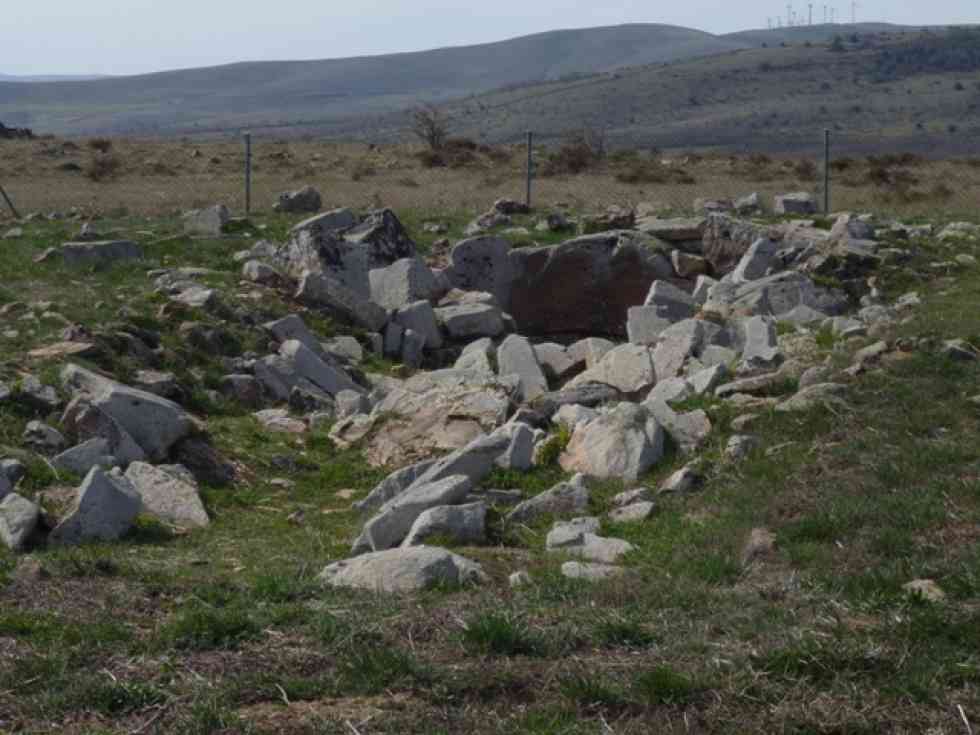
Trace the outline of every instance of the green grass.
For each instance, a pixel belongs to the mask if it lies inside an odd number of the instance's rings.
[[[468,620],[462,634],[463,645],[470,653],[495,656],[540,656],[545,652],[546,646],[537,634],[533,633],[524,622],[515,616],[502,613],[482,613]]]

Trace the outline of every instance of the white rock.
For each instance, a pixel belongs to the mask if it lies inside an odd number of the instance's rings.
[[[577,426],[567,447],[559,461],[564,470],[601,478],[620,478],[633,482],[658,462],[663,455],[664,443],[664,430],[648,410],[635,404],[621,403],[611,410],[586,423]]]
[[[609,519],[614,522],[621,523],[637,522],[645,520],[654,514],[655,506],[653,502],[646,501],[631,504],[615,509],[608,514]]]
[[[342,587],[389,593],[418,591],[446,585],[462,585],[485,582],[487,578],[479,564],[443,549],[424,546],[416,546],[370,553],[328,565],[319,576],[320,581],[332,587]]]
[[[22,550],[33,533],[40,519],[40,508],[32,502],[15,493],[9,493],[0,499],[0,541],[9,549],[16,551]]]
[[[201,528],[209,525],[210,520],[202,502],[197,484],[188,472],[162,466],[155,466],[140,462],[135,462],[129,466],[125,475],[141,498],[144,511],[162,520],[182,528]]]
[[[588,581],[598,581],[613,577],[622,575],[625,570],[620,567],[608,564],[586,563],[574,561],[570,561],[563,564],[561,568],[563,576],[567,578]]]

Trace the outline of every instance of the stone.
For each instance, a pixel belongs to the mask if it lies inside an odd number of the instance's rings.
[[[372,518],[366,522],[360,536],[354,543],[353,554],[371,550],[378,551],[394,547],[405,539],[419,515],[426,510],[445,505],[455,505],[461,503],[472,488],[471,479],[464,475],[455,475],[427,483],[421,478],[409,488],[385,503]]]
[[[435,309],[436,317],[441,326],[445,329],[450,338],[457,340],[469,340],[481,337],[497,337],[506,331],[502,312],[498,307],[487,304],[473,303],[475,304],[462,304],[442,307]]]
[[[15,397],[17,401],[31,409],[47,413],[57,409],[62,403],[55,389],[51,386],[45,385],[36,377],[32,375],[26,375],[20,380]]]
[[[574,388],[589,383],[601,383],[610,386],[623,393],[634,394],[643,392],[655,384],[656,378],[652,352],[648,347],[634,344],[626,344],[614,348],[605,354],[595,366],[576,377],[569,385]]]
[[[402,468],[390,474],[362,500],[354,503],[353,507],[357,510],[363,512],[369,512],[377,509],[415,483],[415,481],[435,464],[438,460],[426,460]]]
[[[26,425],[23,437],[25,444],[43,453],[59,452],[67,443],[63,435],[57,430],[41,421],[33,420]]]
[[[690,385],[693,395],[697,396],[708,395],[712,395],[719,386],[728,378],[730,371],[725,363],[719,363],[698,371],[688,376],[686,382]]]
[[[463,349],[461,354],[454,364],[454,369],[480,372],[491,376],[495,375],[494,363],[496,359],[496,349],[491,338],[481,338],[470,343]]]
[[[0,500],[13,491],[13,487],[20,478],[19,476],[15,481],[12,477],[16,475],[16,469],[10,464],[11,460],[4,460],[0,465]]]
[[[583,363],[576,362],[569,353],[568,348],[562,345],[554,343],[541,343],[533,345],[534,353],[538,362],[547,377],[553,380],[559,381],[567,377]]]
[[[451,253],[450,281],[453,287],[469,291],[482,291],[492,294],[499,305],[505,305],[509,303],[512,284],[515,274],[510,258],[511,244],[506,238],[495,236],[482,236],[463,240],[456,244]]]
[[[767,275],[782,244],[766,238],[760,238],[751,245],[748,250],[742,257],[731,276],[732,283],[739,284],[759,279]]]
[[[691,384],[686,379],[679,377],[674,377],[658,381],[647,397],[647,401],[653,402],[657,401],[661,401],[669,405],[685,401],[694,394]]]
[[[742,365],[749,370],[753,370],[777,367],[781,364],[784,358],[779,348],[775,322],[771,317],[753,316],[743,322],[745,344],[742,353]]]
[[[595,418],[599,415],[597,411],[577,404],[562,405],[553,416],[552,421],[556,424],[564,426],[570,430],[574,430],[577,425],[591,420]]]
[[[332,397],[341,391],[346,390],[363,393],[364,389],[359,386],[344,373],[323,361],[320,357],[298,340],[291,339],[282,344],[279,351],[280,356],[292,369],[295,375],[306,379]]]
[[[651,501],[652,497],[651,491],[645,487],[637,487],[617,494],[612,498],[611,503],[616,508],[624,507],[635,503]]]
[[[314,187],[307,185],[298,190],[281,193],[273,206],[274,211],[284,213],[299,213],[318,212],[322,206],[322,199],[320,194]]]
[[[181,528],[202,528],[208,526],[210,521],[201,498],[198,486],[192,475],[182,467],[155,466],[140,462],[135,462],[130,465],[125,474],[125,478],[132,484],[142,501],[144,511],[168,523]]]
[[[618,389],[603,383],[585,381],[578,385],[568,386],[559,391],[551,392],[542,396],[532,403],[532,408],[545,420],[550,420],[564,405],[577,405],[589,408],[595,408],[603,404],[620,402],[624,397]]]
[[[387,357],[394,359],[400,358],[402,349],[402,343],[405,331],[404,327],[394,322],[389,322],[384,331],[384,341],[383,354]]]
[[[702,478],[693,465],[687,465],[673,473],[662,482],[658,489],[660,493],[683,493],[691,491],[701,483]]]
[[[0,540],[9,550],[20,551],[25,547],[35,530],[41,517],[41,510],[37,505],[15,493],[10,493],[0,498]]]
[[[424,348],[432,350],[443,347],[443,340],[434,309],[428,301],[420,300],[400,307],[396,312],[393,319],[395,323],[407,330],[412,330],[424,337]]]
[[[734,201],[734,211],[740,215],[747,215],[758,214],[762,212],[762,206],[761,199],[758,193],[754,192],[739,198]]]
[[[689,294],[664,280],[658,280],[653,282],[643,303],[647,306],[658,306],[658,314],[672,323],[692,317],[694,313],[694,303],[692,298]]]
[[[703,275],[699,275],[696,280],[694,289],[691,295],[696,306],[703,306],[707,300],[710,289],[718,283],[716,279]]]
[[[616,523],[628,523],[639,522],[647,519],[652,516],[655,510],[655,506],[653,502],[647,501],[633,503],[613,510],[608,515],[609,520]]]
[[[680,250],[674,250],[671,254],[671,262],[677,277],[690,279],[700,275],[704,275],[710,266],[703,257],[686,253]]]
[[[571,561],[563,564],[561,568],[562,574],[567,578],[592,582],[599,581],[614,577],[621,576],[626,571],[622,568],[614,565],[597,563],[588,563],[575,561]]]
[[[418,257],[401,259],[386,267],[369,271],[370,300],[389,310],[398,309],[416,301],[433,299],[440,293],[436,280],[428,266]]]
[[[598,517],[581,517],[566,521],[560,521],[555,523],[547,535],[545,546],[546,550],[556,550],[581,545],[586,535],[598,533],[601,523]]]
[[[290,234],[295,235],[304,231],[316,235],[341,232],[349,229],[357,225],[357,220],[353,212],[348,209],[339,208],[322,213],[304,220],[291,228]]]
[[[528,402],[548,392],[548,384],[537,358],[534,350],[527,338],[519,335],[509,335],[500,345],[497,350],[498,373],[502,376],[514,374],[519,378],[517,400],[524,402]]]
[[[94,438],[104,439],[107,443],[108,454],[123,465],[146,459],[146,453],[126,430],[114,419],[98,407],[93,405],[83,394],[70,402],[62,415],[61,423],[69,434],[75,435],[81,441]]]
[[[980,354],[974,346],[965,340],[962,339],[946,340],[940,350],[941,355],[946,358],[954,361],[965,362],[972,362],[980,359]]]
[[[241,273],[243,279],[262,285],[275,286],[284,282],[284,277],[279,271],[272,267],[257,260],[248,260],[243,265]]]
[[[364,349],[355,337],[348,335],[341,335],[331,339],[327,342],[321,343],[321,347],[331,356],[338,358],[342,361],[347,361],[358,363],[364,359]]]
[[[342,321],[362,327],[370,331],[380,331],[387,322],[388,316],[385,309],[356,293],[335,277],[306,270],[301,274],[295,297],[299,302],[318,308],[322,308],[329,314]]]
[[[685,363],[689,357],[693,357],[699,350],[705,339],[705,333],[704,322],[694,319],[687,319],[676,323],[662,331],[652,354],[655,375],[658,381],[676,377],[682,373]]]
[[[319,576],[320,581],[329,586],[361,589],[373,592],[398,593],[421,591],[437,587],[464,585],[484,582],[487,578],[479,564],[443,549],[423,546],[416,546],[369,553],[328,565]]]
[[[834,383],[818,383],[801,389],[793,396],[777,405],[774,411],[781,412],[787,412],[808,410],[817,405],[844,405],[841,395],[847,391],[847,386]]]
[[[57,545],[74,545],[91,540],[108,541],[118,539],[130,529],[135,518],[141,510],[142,502],[138,493],[128,480],[118,474],[108,474],[97,468],[92,468],[78,489],[72,508],[48,536],[49,543]]]
[[[902,588],[910,598],[917,598],[934,603],[940,603],[944,601],[946,597],[945,593],[935,581],[930,579],[918,579],[904,584]]]
[[[625,555],[635,549],[633,545],[621,539],[601,537],[592,533],[586,533],[579,544],[569,546],[561,549],[567,554],[582,558],[589,562],[608,564],[612,564],[618,561]]]
[[[292,340],[296,340],[318,355],[322,355],[323,349],[319,339],[309,329],[301,317],[296,314],[291,314],[285,317],[262,324],[262,328],[280,344]]]
[[[337,419],[343,419],[358,414],[362,414],[370,412],[371,408],[371,403],[367,396],[358,391],[346,390],[341,390],[334,396],[335,402],[335,414]]]
[[[183,216],[183,228],[185,233],[193,235],[215,237],[220,236],[230,219],[230,213],[227,207],[223,205],[216,205],[209,208],[187,212]]]
[[[599,363],[603,356],[616,346],[612,341],[603,338],[591,337],[577,341],[567,348],[567,354],[576,366],[584,363],[586,369],[590,369]]]
[[[126,240],[116,241],[82,242],[72,242],[66,243],[61,247],[60,252],[65,265],[71,267],[84,266],[89,267],[93,266],[97,267],[117,262],[144,259],[143,250],[137,243]]]
[[[296,434],[301,434],[307,432],[307,426],[304,421],[290,417],[287,409],[267,409],[253,414],[257,421],[266,429],[270,431],[289,433]]]
[[[664,241],[674,243],[701,240],[703,231],[706,221],[704,217],[684,218],[673,218],[643,217],[636,222],[636,229]]]
[[[222,377],[219,386],[219,392],[228,398],[249,408],[254,408],[261,404],[262,386],[254,376],[245,374],[230,374]]]
[[[512,589],[516,589],[530,585],[532,582],[530,575],[525,570],[520,570],[512,573],[508,578],[508,584]]]
[[[579,513],[587,509],[590,495],[584,475],[577,474],[570,481],[560,483],[538,495],[522,502],[509,512],[506,517],[506,523],[528,523],[543,515],[565,515]]]
[[[466,545],[474,545],[486,542],[486,519],[487,507],[482,501],[458,506],[439,506],[425,511],[417,517],[403,543],[401,547],[420,546],[433,537],[450,540],[453,544]]]
[[[400,357],[402,364],[409,368],[418,369],[422,365],[426,340],[425,336],[411,329],[405,329],[402,340]]]
[[[796,192],[787,194],[774,196],[774,213],[778,215],[787,214],[815,214],[817,211],[816,203],[812,195],[806,192]]]
[[[495,461],[496,466],[506,470],[527,471],[532,468],[535,445],[535,432],[528,425],[521,423],[511,422],[497,430],[496,434],[503,434],[510,437],[510,443],[508,447]]]
[[[611,410],[586,423],[576,426],[569,443],[559,460],[561,467],[568,472],[576,472],[603,479],[616,478],[634,481],[657,463],[663,455],[664,445],[664,430],[650,412],[643,407],[628,403],[621,403]]]
[[[92,358],[98,355],[99,349],[95,344],[88,342],[78,342],[69,341],[56,343],[29,351],[28,356],[33,359],[40,360],[60,360],[74,357],[85,358]],[[2,400],[2,389],[0,389],[0,400]]]
[[[679,414],[673,411],[664,401],[648,401],[643,404],[654,418],[656,422],[670,437],[682,453],[686,454],[696,451],[705,443],[712,429],[711,423],[706,413],[701,409]]]
[[[747,457],[753,451],[760,447],[761,443],[757,437],[750,435],[733,435],[729,440],[726,446],[725,453],[728,458],[734,461],[739,461]]]
[[[117,458],[112,455],[110,444],[106,438],[94,437],[83,442],[59,454],[52,459],[51,464],[58,470],[84,476],[94,467],[109,469],[119,464]]]

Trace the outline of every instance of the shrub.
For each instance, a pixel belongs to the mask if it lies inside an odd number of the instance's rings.
[[[447,141],[450,120],[444,111],[431,104],[426,104],[416,107],[412,112],[412,132],[417,137],[433,151],[441,150]]]
[[[91,158],[85,168],[85,173],[87,177],[94,181],[102,181],[113,177],[117,175],[121,167],[121,160],[113,154],[99,153],[95,153]]]
[[[98,138],[93,138],[88,141],[88,146],[92,149],[100,153],[105,154],[111,150],[113,144],[110,139],[103,137],[96,137]]]

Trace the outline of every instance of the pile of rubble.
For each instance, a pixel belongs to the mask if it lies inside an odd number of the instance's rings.
[[[360,447],[371,466],[398,468],[356,505],[365,520],[348,559],[327,566],[321,577],[330,584],[396,591],[485,579],[479,564],[425,542],[437,538],[468,546],[487,541],[488,508],[504,509],[505,524],[526,524],[544,515],[560,517],[547,537],[547,550],[573,558],[562,569],[570,577],[595,578],[624,573],[618,561],[633,548],[627,541],[600,536],[601,519],[588,515],[591,479],[617,478],[634,484],[663,459],[668,441],[691,460],[659,489],[684,493],[704,479],[697,454],[712,432],[708,413],[683,407],[693,397],[715,397],[740,409],[726,455],[737,462],[759,445],[747,429],[761,410],[798,411],[820,403],[843,404],[847,377],[812,361],[813,335],[822,329],[840,337],[874,337],[919,302],[915,293],[887,305],[873,286],[878,269],[898,267],[912,256],[910,239],[926,234],[921,229],[844,214],[827,230],[806,219],[775,224],[749,218],[749,200],[728,206],[714,202],[689,218],[663,218],[645,210],[588,217],[588,233],[551,246],[513,248],[506,237],[483,233],[456,243],[444,268],[431,268],[390,209],[359,216],[344,208],[317,215],[294,226],[286,243],[261,242],[235,256],[247,287],[279,292],[287,300],[351,326],[351,334],[322,341],[298,314],[263,322],[200,281],[205,271],[178,268],[149,273],[168,302],[161,311],[175,319],[191,307],[259,329],[269,349],[265,354],[246,353],[220,328],[187,321],[179,329],[189,344],[224,356],[220,393],[250,408],[268,430],[300,433],[326,425],[336,445]],[[183,528],[208,524],[196,483],[216,468],[203,438],[206,426],[180,407],[181,392],[166,375],[144,370],[135,388],[68,363],[61,380],[72,396],[60,423],[67,434],[34,421],[24,439],[59,467],[86,477],[80,488],[43,505],[63,509],[53,514],[12,492],[24,469],[7,463],[0,479],[0,538],[16,549],[41,533],[51,544],[120,536],[142,510]],[[514,490],[484,487],[494,468],[526,471],[556,455],[570,479],[531,499]],[[142,257],[138,247],[97,241],[63,246],[61,256],[72,262]],[[610,522],[640,522],[653,511],[653,491],[642,487],[617,496]],[[364,372],[360,364],[369,352],[401,363],[415,372],[404,379]],[[877,342],[858,353],[851,376],[905,346]],[[223,227],[228,213],[217,207],[187,216],[189,226]],[[57,402],[55,391],[39,383],[17,387],[16,399]],[[152,361],[154,334],[113,335]],[[68,357],[97,345],[82,333],[50,348]],[[786,211],[807,211],[806,198],[796,194],[776,201]],[[939,238],[973,237],[978,233],[959,224],[942,232]],[[947,354],[975,360],[972,346],[944,344]],[[572,226],[565,217],[547,215],[540,229]],[[511,582],[526,582],[527,575],[517,570]]]

